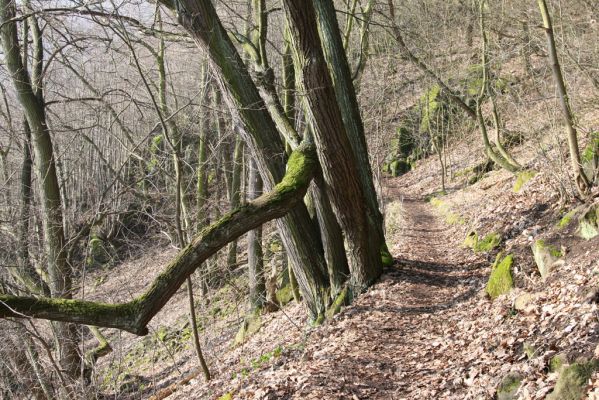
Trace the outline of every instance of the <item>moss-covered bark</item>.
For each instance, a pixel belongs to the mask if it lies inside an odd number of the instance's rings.
[[[128,303],[112,304],[69,299],[35,298],[13,296],[4,294],[0,295],[0,318],[15,317],[31,317],[121,329],[139,335],[144,335],[148,332],[146,325],[162,308],[201,263],[231,241],[266,222],[283,216],[302,202],[317,165],[314,148],[308,144],[303,144],[290,156],[287,172],[282,180],[269,192],[225,215],[218,221],[206,228],[196,236],[190,244],[180,251],[144,293]]]

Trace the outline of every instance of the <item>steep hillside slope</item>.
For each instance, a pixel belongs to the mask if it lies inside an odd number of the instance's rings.
[[[459,175],[448,187],[448,195],[437,194],[439,170],[433,158],[420,162],[416,169],[400,177],[385,180],[387,229],[395,264],[374,287],[321,327],[306,328],[301,307],[293,304],[264,318],[262,328],[241,346],[230,349],[235,330],[221,331],[222,339],[206,348],[215,379],[206,385],[198,375],[168,387],[169,383],[181,380],[175,377],[146,391],[171,399],[205,398],[240,399],[323,398],[394,399],[410,398],[469,399],[495,398],[499,387],[503,391],[500,398],[542,399],[554,390],[561,371],[564,377],[574,370],[562,365],[588,366],[575,389],[593,396],[599,394],[599,382],[591,364],[574,364],[593,359],[599,339],[596,302],[599,285],[599,237],[586,241],[576,235],[576,219],[560,220],[568,208],[558,205],[556,196],[545,183],[546,176],[538,174],[524,184],[516,194],[513,187],[518,179],[501,171],[490,172],[472,186],[467,185],[467,174]],[[515,288],[491,301],[485,289],[494,261],[499,252],[513,256],[512,275]],[[530,247],[540,238],[561,253],[547,278],[541,279]],[[467,247],[464,242],[471,231],[479,237],[477,251]],[[483,237],[497,237],[489,247]]]

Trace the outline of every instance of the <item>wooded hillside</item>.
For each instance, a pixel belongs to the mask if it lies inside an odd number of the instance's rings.
[[[0,296],[0,391],[2,398],[182,398],[261,398],[574,399],[599,397],[599,327],[597,319],[599,258],[599,5],[595,0],[539,1],[254,0],[248,1],[175,0],[0,0]]]

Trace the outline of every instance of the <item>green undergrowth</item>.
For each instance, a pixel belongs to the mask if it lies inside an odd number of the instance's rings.
[[[185,315],[171,326],[167,326],[161,325],[152,333],[144,337],[128,350],[122,358],[113,361],[103,373],[102,382],[102,387],[115,390],[119,392],[124,391],[139,391],[144,389],[143,382],[132,379],[136,372],[145,370],[152,364],[162,361],[171,359],[178,353],[191,347],[192,330]],[[197,327],[200,332],[204,329],[201,325]]]
[[[253,370],[257,370],[263,367],[282,355],[284,348],[278,344],[272,351],[264,353],[255,358],[248,361],[241,359],[240,364],[245,366],[241,368],[239,372],[233,372],[231,375],[231,379],[235,379],[240,376],[244,378],[248,376]]]
[[[499,253],[492,267],[492,271],[486,286],[486,291],[490,298],[494,299],[501,295],[509,292],[514,286],[511,269],[513,262],[513,256],[509,254],[503,258],[503,253]]]

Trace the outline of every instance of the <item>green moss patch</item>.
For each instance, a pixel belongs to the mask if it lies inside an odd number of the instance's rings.
[[[513,262],[513,256],[510,254],[503,258],[501,253],[497,255],[497,256],[492,268],[492,271],[486,286],[486,291],[489,296],[494,299],[501,295],[509,292],[514,287],[511,269]]]
[[[349,300],[348,291],[347,287],[344,287],[326,311],[325,314],[326,319],[331,319],[335,315],[340,312],[343,306],[347,305]]]
[[[522,382],[522,376],[518,374],[508,374],[500,383],[497,389],[497,400],[511,400],[516,399],[516,394]]]
[[[490,233],[485,236],[481,239],[475,231],[470,231],[464,241],[464,246],[470,248],[475,252],[488,252],[496,248],[501,242],[501,236],[496,233]]]
[[[388,249],[387,245],[384,242],[381,248],[380,252],[381,256],[381,259],[383,267],[390,267],[394,264],[394,260]]]
[[[557,224],[556,227],[559,229],[563,229],[567,227],[572,221],[576,214],[576,210],[571,210],[565,214],[560,220]]]
[[[579,400],[585,396],[587,384],[593,373],[599,366],[599,362],[596,360],[592,360],[588,362],[578,362],[565,367],[561,371],[557,382],[553,392],[547,396],[547,400]]]
[[[586,240],[590,240],[599,235],[599,203],[589,207],[581,216],[579,220],[578,235]]]
[[[568,364],[567,356],[564,354],[557,354],[550,359],[548,367],[550,372],[560,372],[563,367]]]
[[[438,209],[439,211],[445,218],[446,223],[450,225],[465,225],[467,221],[465,218],[460,215],[453,212],[450,207],[446,202],[436,196],[432,196],[429,201],[432,205]]]
[[[247,338],[258,332],[261,328],[262,324],[260,313],[260,310],[256,310],[255,312],[246,316],[243,323],[235,337],[233,345],[236,346],[244,343]]]
[[[517,174],[517,177],[515,182],[513,186],[513,192],[515,193],[519,193],[522,189],[524,185],[534,177],[537,173],[536,171],[531,170],[527,170],[521,172]]]

